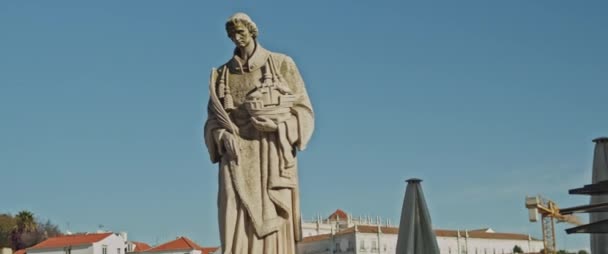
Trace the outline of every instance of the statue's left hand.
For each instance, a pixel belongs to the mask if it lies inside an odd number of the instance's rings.
[[[268,118],[262,117],[251,117],[251,121],[253,125],[257,130],[265,132],[273,132],[277,130],[278,129],[278,125],[272,120]]]

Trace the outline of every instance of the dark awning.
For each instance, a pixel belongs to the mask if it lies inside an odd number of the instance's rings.
[[[600,181],[599,183],[586,185],[583,187],[569,190],[569,194],[591,195],[595,195],[608,194],[608,181]]]
[[[568,229],[566,229],[567,234],[580,233],[587,233],[600,234],[607,233],[608,231],[608,220],[604,220],[600,221],[584,225]]]
[[[608,212],[608,203],[601,203],[597,204],[587,205],[572,207],[568,208],[560,209],[560,213],[565,215],[575,213],[587,213],[604,212]]]

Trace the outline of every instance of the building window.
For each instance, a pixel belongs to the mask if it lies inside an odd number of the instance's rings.
[[[108,254],[107,251],[107,245],[103,245],[102,248],[102,254]]]
[[[372,245],[371,249],[372,247],[372,252],[374,252],[378,251],[378,248],[376,240],[374,240],[372,241]]]
[[[364,240],[360,240],[360,250],[365,251],[366,249],[365,245],[365,241]]]
[[[117,248],[117,254],[121,254],[121,249],[119,248]]]
[[[353,241],[352,240],[348,240],[348,247],[347,251],[353,251],[354,249]]]

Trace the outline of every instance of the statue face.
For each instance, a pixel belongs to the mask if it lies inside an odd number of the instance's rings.
[[[234,25],[229,34],[230,39],[231,39],[236,46],[240,48],[243,48],[247,46],[251,43],[253,42],[253,37],[249,30],[248,30],[246,26],[240,23],[238,23]]]

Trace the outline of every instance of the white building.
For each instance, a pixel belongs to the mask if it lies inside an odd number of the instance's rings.
[[[304,240],[298,244],[299,254],[327,254],[342,253],[347,254],[396,253],[398,227],[392,225],[387,220],[384,224],[380,218],[373,219],[369,217],[354,219],[342,210],[338,210],[326,219],[318,219],[314,221],[303,223],[303,230]],[[448,230],[436,229],[435,233],[441,254],[510,254],[517,244],[525,253],[538,253],[543,247],[543,242],[524,234],[504,233],[495,232],[490,228],[474,230]]]
[[[0,248],[0,254],[13,254],[13,252],[11,248]]]
[[[210,254],[215,252],[219,248],[213,247],[202,247],[197,244],[191,240],[185,237],[178,237],[177,239],[164,243],[152,248],[139,252],[141,254]]]
[[[126,248],[126,234],[104,233],[92,233],[88,234],[78,234],[55,237],[50,238],[26,250],[27,254],[125,254]]]

